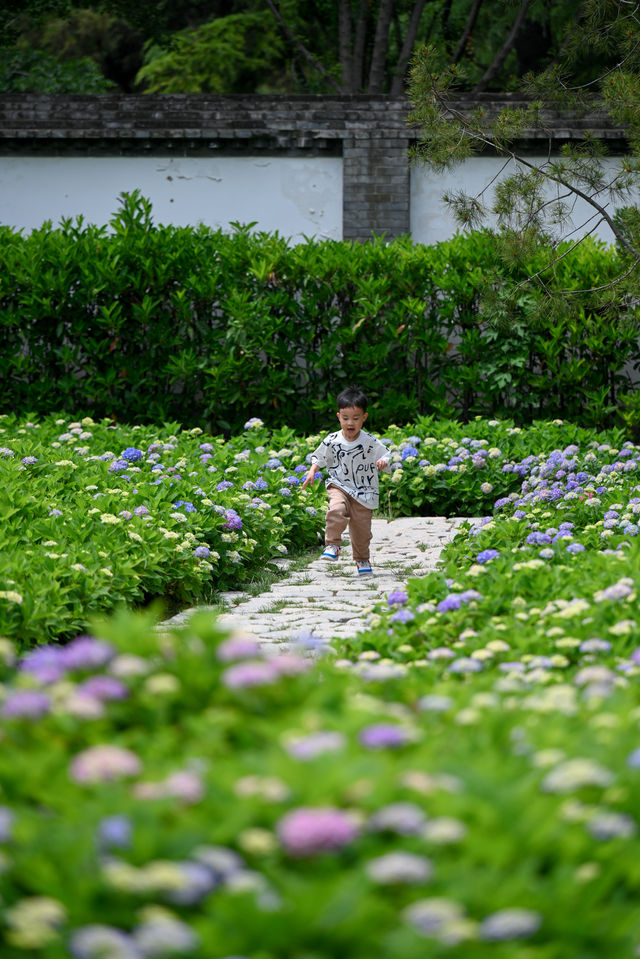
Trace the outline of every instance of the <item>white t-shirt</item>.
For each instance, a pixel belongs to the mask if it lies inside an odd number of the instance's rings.
[[[385,469],[389,470],[390,453],[379,440],[362,430],[355,440],[349,441],[344,438],[342,431],[338,430],[328,435],[311,456],[311,463],[327,470],[325,485],[332,484],[342,489],[364,506],[374,510],[379,504],[379,492],[377,460],[385,459]]]

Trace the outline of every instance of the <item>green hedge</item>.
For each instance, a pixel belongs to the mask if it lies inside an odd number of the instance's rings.
[[[530,295],[523,296],[498,327],[483,319],[480,289],[497,267],[495,240],[490,233],[476,233],[428,247],[406,240],[360,244],[313,240],[293,247],[277,234],[254,233],[238,224],[232,232],[153,225],[150,203],[136,193],[126,196],[108,228],[65,219],[56,230],[49,223],[28,235],[0,226],[0,365],[8,372],[0,384],[0,404],[11,411],[41,413],[56,409],[131,422],[177,421],[215,431],[238,431],[249,415],[309,432],[325,424],[338,390],[354,379],[368,387],[378,426],[414,419],[417,414],[447,414],[464,420],[476,415],[507,416],[522,424],[537,418],[560,417],[595,426],[609,425],[628,379],[623,370],[639,363],[639,318],[592,312],[587,295],[576,293],[566,314],[547,319]],[[605,283],[616,271],[616,251],[586,240],[547,276],[552,287],[582,290]],[[504,293],[527,274],[499,266]]]

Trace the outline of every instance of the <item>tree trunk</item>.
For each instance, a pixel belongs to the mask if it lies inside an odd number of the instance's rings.
[[[266,0],[267,4],[288,40],[295,46],[302,55],[327,81],[337,93],[342,93],[340,87],[327,71],[324,67],[291,30],[285,22],[279,10],[272,0]]]
[[[426,0],[416,0],[413,7],[406,35],[394,73],[391,88],[391,94],[399,95],[403,92],[404,80],[409,60],[415,45],[418,30],[422,14]]]
[[[384,84],[386,59],[388,48],[388,37],[393,10],[394,0],[380,0],[369,78],[368,93],[382,93]]]
[[[361,92],[364,87],[364,56],[367,27],[369,16],[369,9],[368,0],[360,0],[358,20],[356,27],[354,46],[353,64],[352,75],[353,88],[352,92],[356,93]]]
[[[462,34],[454,52],[452,59],[452,64],[457,64],[464,53],[466,46],[475,26],[480,8],[482,4],[483,0],[474,0],[474,2]]]
[[[480,92],[484,91],[502,67],[506,58],[513,46],[517,35],[521,27],[526,15],[530,0],[521,0],[521,4],[510,32],[502,47],[472,92]]]
[[[348,94],[353,92],[353,59],[352,36],[352,21],[350,4],[349,0],[340,0],[339,5],[339,58],[341,66],[341,85],[343,93]]]

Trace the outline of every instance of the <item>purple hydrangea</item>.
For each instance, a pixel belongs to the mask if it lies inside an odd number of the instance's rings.
[[[408,609],[402,608],[393,613],[390,618],[391,622],[395,622],[405,624],[413,621],[415,617],[412,611]]]
[[[233,509],[227,509],[224,514],[225,518],[225,522],[222,524],[223,528],[234,531],[238,531],[242,529],[242,520],[238,513]]]
[[[194,552],[194,556],[198,559],[207,559],[210,555],[210,551],[208,547],[202,545],[195,548]]]
[[[452,593],[447,596],[441,601],[438,603],[437,610],[440,612],[446,612],[456,610],[460,608],[462,604],[460,596]]]
[[[149,509],[143,505],[135,507],[133,511],[135,516],[144,516],[149,515]]]
[[[119,459],[111,462],[108,468],[108,472],[113,473],[117,473],[125,471],[128,467],[129,464],[125,460]]]
[[[234,484],[231,481],[225,480],[217,484],[216,489],[217,491],[221,492],[230,488],[233,488]]]
[[[388,594],[387,600],[387,604],[390,608],[395,605],[404,605],[408,601],[408,597],[407,593],[402,590],[396,590]]]
[[[268,685],[276,681],[279,677],[279,672],[273,661],[259,660],[249,660],[227,668],[221,675],[221,681],[227,688],[232,689],[250,688],[256,686]]]
[[[80,635],[62,649],[62,660],[67,669],[87,670],[100,668],[112,659],[115,653],[115,649],[110,643],[88,635]]]
[[[376,723],[362,729],[359,735],[359,740],[364,747],[370,749],[396,748],[404,745],[408,743],[410,739],[408,732],[402,727],[391,723]]]
[[[129,691],[125,685],[115,677],[104,675],[97,675],[89,678],[82,682],[77,688],[80,693],[87,695],[99,700],[121,700],[127,698]]]
[[[22,658],[19,665],[20,669],[36,677],[39,682],[44,683],[56,682],[63,676],[66,670],[64,659],[64,648],[46,645],[32,650]]]
[[[25,718],[36,719],[49,712],[51,705],[49,696],[37,690],[30,690],[26,689],[12,691],[5,698],[1,708],[1,714],[6,718]]]
[[[240,635],[230,637],[219,644],[216,651],[216,658],[222,662],[231,662],[235,660],[252,659],[259,655],[260,649],[259,644],[253,636],[248,635],[244,636]]]

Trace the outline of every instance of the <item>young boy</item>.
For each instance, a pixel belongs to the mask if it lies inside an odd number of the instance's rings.
[[[330,504],[326,516],[325,542],[326,546],[320,558],[332,561],[339,559],[342,532],[349,526],[353,557],[360,575],[371,575],[369,546],[372,535],[371,530],[372,512],[379,504],[378,470],[389,470],[390,456],[383,444],[361,429],[367,418],[367,398],[360,388],[351,386],[341,392],[337,398],[338,414],[341,429],[328,435],[310,457],[311,466],[301,488],[312,483],[318,468],[326,468],[328,475],[325,483]]]

